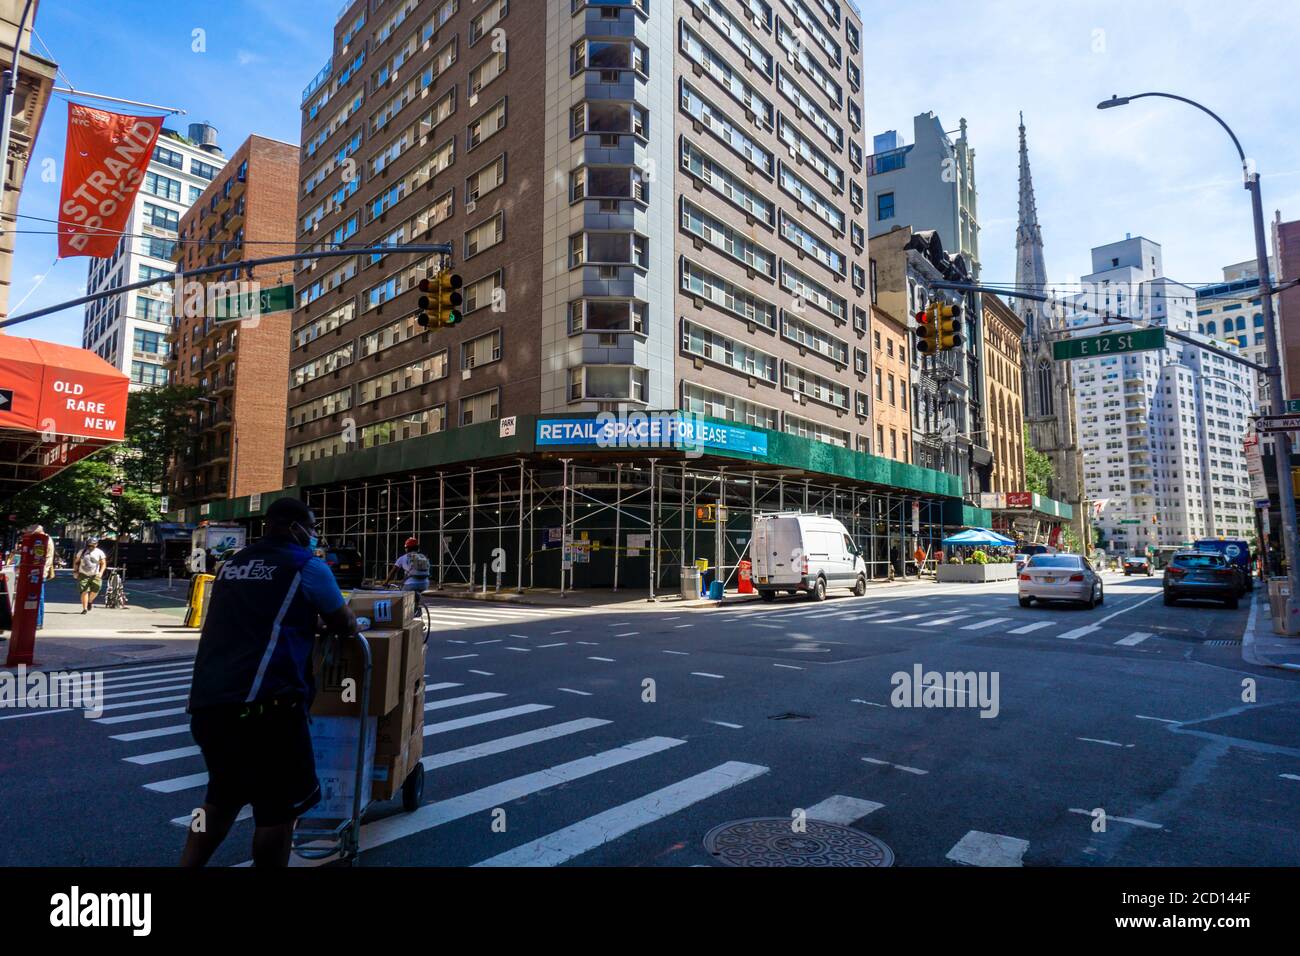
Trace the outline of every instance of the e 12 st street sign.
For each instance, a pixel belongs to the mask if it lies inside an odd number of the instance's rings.
[[[1165,330],[1161,328],[1151,328],[1061,340],[1053,343],[1053,360],[1069,360],[1164,348],[1166,343]]]

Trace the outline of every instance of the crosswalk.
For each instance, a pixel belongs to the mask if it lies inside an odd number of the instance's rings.
[[[552,866],[583,861],[584,856],[647,827],[689,818],[685,826],[700,828],[689,809],[747,789],[771,773],[770,768],[738,754],[703,753],[693,739],[622,730],[616,720],[582,711],[591,704],[589,697],[557,695],[554,700],[519,698],[500,690],[482,690],[472,677],[429,681],[426,687],[423,772],[457,770],[431,778],[435,795],[413,813],[395,812],[396,804],[378,808],[363,821],[360,838],[362,855],[432,835],[499,808],[529,815],[520,837],[464,842],[458,863],[479,866]],[[98,718],[91,726],[104,726],[111,758],[131,768],[130,786],[139,787],[139,812],[165,827],[186,828],[208,782],[200,751],[189,736],[188,721],[173,720],[184,709],[157,706],[189,686],[190,662],[166,666],[136,665],[112,670],[104,685],[131,712]],[[976,866],[1021,866],[1030,842],[1019,837],[955,827],[943,841],[950,863]],[[886,809],[878,794],[809,794],[807,818],[847,826]],[[444,862],[430,856],[458,843],[455,836],[436,842],[412,843],[392,861],[410,864]],[[242,810],[231,840],[240,845],[250,837],[251,809]],[[729,819],[725,806],[716,806],[704,817],[714,822]],[[585,787],[580,800],[559,798]],[[691,831],[689,840],[699,845],[704,833]],[[885,761],[863,755],[868,764],[883,766]],[[295,866],[320,865],[294,857]],[[928,772],[901,767],[915,777]],[[161,670],[169,683],[157,685]]]
[[[493,627],[518,624],[522,625],[557,621],[584,612],[584,609],[560,608],[518,605],[513,606],[502,603],[442,602],[426,604],[426,617],[431,629],[438,631]]]
[[[744,605],[721,612],[747,622],[751,616],[757,618],[768,627],[780,627],[792,630],[807,628],[822,620],[858,624],[865,630],[876,628],[923,629],[949,629],[960,632],[975,632],[972,637],[1033,636],[1075,642],[1088,638],[1095,638],[1088,643],[1104,643],[1118,647],[1134,648],[1157,635],[1150,632],[1136,631],[1120,636],[1114,627],[1104,628],[1101,623],[1079,624],[1077,615],[1053,616],[1021,623],[1031,612],[1022,612],[1015,617],[989,609],[974,610],[950,606],[926,611],[902,613],[903,608],[872,608],[869,598],[855,601],[828,602],[810,607],[801,603],[785,608],[760,608]]]

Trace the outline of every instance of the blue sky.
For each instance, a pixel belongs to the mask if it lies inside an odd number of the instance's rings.
[[[1172,101],[1144,100],[1120,110],[1098,112],[1094,104],[1112,94],[1161,89],[1198,99],[1225,116],[1262,172],[1267,217],[1280,208],[1284,219],[1300,218],[1300,70],[1295,53],[1300,34],[1291,0],[1028,0],[859,0],[864,14],[865,103],[868,135],[896,127],[910,140],[914,114],[934,109],[949,130],[965,115],[975,149],[984,275],[990,281],[1014,280],[1018,111],[1025,113],[1050,279],[1070,283],[1089,271],[1089,249],[1132,233],[1163,243],[1166,272],[1183,282],[1217,281],[1222,266],[1253,256],[1250,210],[1230,142],[1210,118]],[[177,124],[203,120],[218,127],[222,146],[234,150],[251,131],[297,143],[300,93],[330,55],[331,27],[343,0],[114,1],[43,0],[36,29],[75,87],[185,109]],[[15,314],[74,297],[84,290],[87,259],[68,259],[56,265],[53,235],[19,235],[10,306]],[[58,184],[41,182],[40,163],[49,156],[62,163],[66,106],[56,98],[43,126],[23,195],[22,215],[54,217]],[[79,345],[80,308],[33,322],[19,333]],[[191,50],[195,29],[205,30],[206,53]],[[26,220],[21,228],[43,230],[53,227]]]

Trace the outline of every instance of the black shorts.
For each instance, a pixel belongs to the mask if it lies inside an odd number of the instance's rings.
[[[191,714],[191,733],[202,752],[209,774],[205,803],[234,813],[251,803],[256,827],[283,825],[293,821],[320,801],[321,793],[317,777],[306,709],[302,702],[256,706],[249,712],[240,707],[199,709]]]

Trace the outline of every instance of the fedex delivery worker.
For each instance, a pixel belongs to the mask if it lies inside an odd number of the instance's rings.
[[[251,856],[256,866],[287,866],[295,819],[320,801],[307,713],[314,692],[311,657],[319,616],[333,633],[355,634],[355,621],[328,566],[311,552],[316,542],[316,517],[303,501],[281,497],[267,509],[265,537],[223,562],[216,576],[196,658],[189,702],[192,734],[202,753],[210,776],[202,809],[194,813],[180,865],[190,867],[204,866],[221,843],[244,805],[251,804],[255,826]]]
[[[430,586],[430,574],[431,564],[429,558],[420,552],[418,539],[411,537],[405,541],[405,553],[399,557],[385,579],[386,585],[396,578],[403,578],[402,589],[420,594]]]

